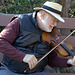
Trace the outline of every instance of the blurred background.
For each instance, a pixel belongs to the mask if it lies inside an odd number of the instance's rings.
[[[0,0],[0,13],[13,14],[22,14],[27,13],[31,12],[29,13],[33,12],[33,8],[35,7],[39,7],[40,5],[40,8],[42,4],[46,1],[52,1],[57,2],[61,4],[62,4],[63,8],[63,10],[62,14],[63,12],[62,16],[69,17],[75,17],[75,0]]]

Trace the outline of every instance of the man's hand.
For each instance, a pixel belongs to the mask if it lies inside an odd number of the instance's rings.
[[[30,64],[29,65],[30,70],[31,69],[35,67],[38,62],[35,56],[34,55],[26,54],[23,60],[23,62]]]
[[[69,59],[67,62],[67,63],[73,65],[71,66],[75,66],[75,57],[74,55],[73,59]]]

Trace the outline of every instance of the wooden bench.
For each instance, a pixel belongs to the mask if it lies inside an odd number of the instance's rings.
[[[72,32],[75,28],[75,18],[63,18],[65,19],[65,23],[63,23],[59,22],[57,26],[60,31],[60,32],[62,35],[62,40],[64,38]],[[9,23],[10,19],[15,15],[11,15],[7,14],[9,15],[5,14],[0,14],[0,26],[3,27],[1,26],[5,26]],[[66,41],[68,41],[72,46],[74,50],[75,53],[75,38],[74,33],[73,35],[69,37]],[[52,73],[49,75],[75,75],[74,73]],[[1,52],[0,55],[0,62],[1,62],[3,54]]]

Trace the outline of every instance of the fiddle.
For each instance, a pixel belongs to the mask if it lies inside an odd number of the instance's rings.
[[[66,57],[71,55],[73,57],[74,56],[73,49],[72,49],[72,46],[68,42],[65,42],[63,41],[61,42],[61,35],[60,33],[56,27],[53,28],[52,32],[49,33],[49,32],[42,32],[42,41],[45,42],[47,45],[51,45],[52,48],[56,46],[60,43],[60,45],[56,48],[57,53],[59,54],[59,56]],[[61,43],[60,42],[61,42]]]

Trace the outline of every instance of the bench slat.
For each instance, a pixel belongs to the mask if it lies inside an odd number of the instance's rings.
[[[10,19],[15,15],[0,15],[0,26],[6,26],[10,21]]]
[[[57,27],[61,29],[61,28],[68,29],[75,29],[75,18],[64,18],[65,22],[66,23],[59,22],[57,26]],[[10,19],[15,15],[13,14],[9,15],[5,14],[7,15],[0,15],[0,26],[5,26],[9,23]]]
[[[75,29],[75,18],[64,18],[65,22],[64,23],[60,22],[59,22],[57,26],[60,30],[61,28],[64,29]]]
[[[70,36],[66,41],[73,47],[75,47],[75,36]],[[67,36],[61,36],[62,40],[63,39]]]

